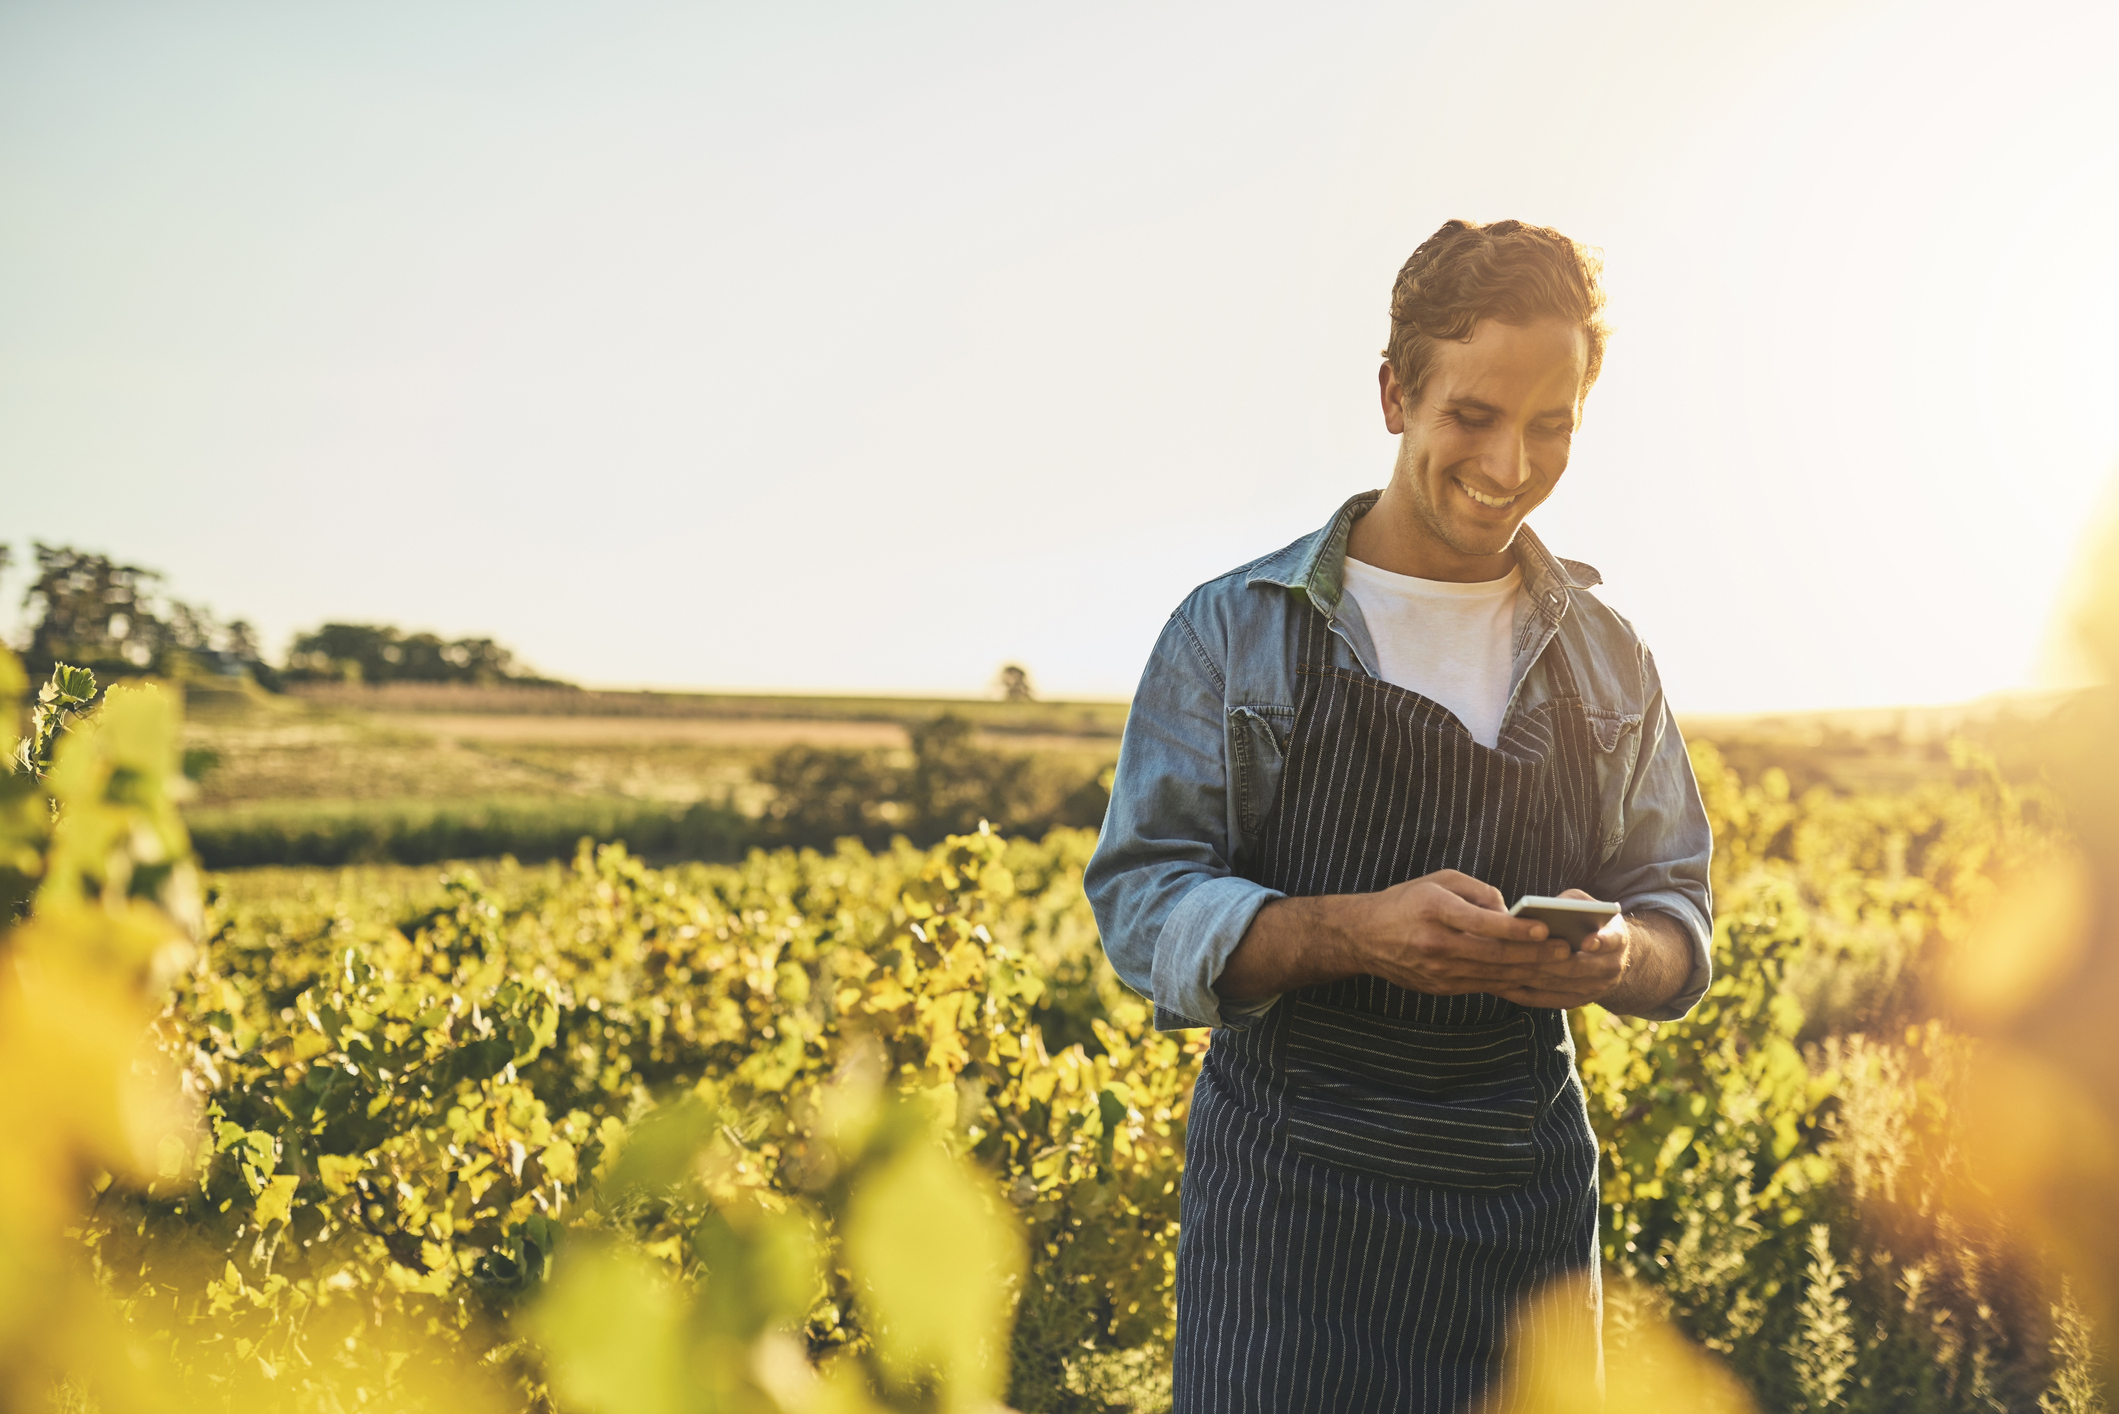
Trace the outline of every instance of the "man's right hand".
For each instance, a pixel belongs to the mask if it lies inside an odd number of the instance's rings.
[[[1507,902],[1496,888],[1459,871],[1446,869],[1374,894],[1348,898],[1366,915],[1353,928],[1358,964],[1354,972],[1375,975],[1409,990],[1436,995],[1506,992],[1524,984],[1539,965],[1566,959],[1572,951],[1564,941],[1547,942],[1549,929],[1540,921],[1509,917]]]
[[[1376,975],[1410,990],[1439,995],[1509,992],[1525,986],[1544,968],[1569,956],[1565,942],[1549,942],[1543,923],[1509,917],[1500,891],[1457,870],[1444,870],[1377,893],[1276,900],[1260,910],[1216,981],[1216,992],[1227,1001],[1242,1002],[1355,975]]]

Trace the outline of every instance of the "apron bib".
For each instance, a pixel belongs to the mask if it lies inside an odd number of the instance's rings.
[[[1597,1156],[1563,1012],[1522,1007],[1491,995],[1429,996],[1363,975],[1287,993],[1253,1026],[1216,1031],[1197,1083],[1188,1127],[1179,1242],[1173,1414],[1302,1411],[1461,1411],[1492,1391],[1506,1339],[1537,1340],[1549,1329],[1509,1329],[1518,1302],[1558,1279],[1579,1284],[1579,1319],[1592,1337],[1599,1324]],[[1508,900],[1583,885],[1592,871],[1597,819],[1594,736],[1558,637],[1541,658],[1556,690],[1550,700],[1508,719],[1495,750],[1477,744],[1447,708],[1413,692],[1331,663],[1323,614],[1305,615],[1298,700],[1279,798],[1242,873],[1291,896],[1372,892],[1449,867],[1494,885]]]

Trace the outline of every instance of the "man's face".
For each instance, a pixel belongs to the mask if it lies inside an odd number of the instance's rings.
[[[1391,432],[1402,435],[1393,480],[1408,497],[1416,526],[1431,553],[1473,561],[1506,552],[1522,520],[1551,493],[1567,467],[1588,349],[1586,331],[1579,325],[1555,318],[1515,327],[1488,319],[1477,322],[1468,341],[1441,343],[1418,399],[1408,406],[1388,362],[1380,374],[1386,424]]]

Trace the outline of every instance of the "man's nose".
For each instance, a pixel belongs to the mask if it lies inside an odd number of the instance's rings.
[[[1503,433],[1498,436],[1481,461],[1481,469],[1499,490],[1512,491],[1525,484],[1531,477],[1531,466],[1525,438],[1519,433]]]

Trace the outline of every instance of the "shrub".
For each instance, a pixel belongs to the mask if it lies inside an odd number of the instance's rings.
[[[1057,826],[1099,827],[1109,798],[1109,770],[1086,772],[1059,759],[996,750],[979,745],[974,724],[959,715],[948,713],[912,727],[910,761],[890,751],[836,749],[797,744],[778,751],[756,774],[771,793],[758,827],[759,843],[827,848],[840,838],[855,838],[876,849],[898,835],[929,846],[951,835],[976,832],[983,822],[1007,834],[1040,836]]]
[[[285,864],[416,863],[507,855],[531,861],[568,858],[584,838],[597,842],[625,841],[641,854],[720,861],[737,857],[753,833],[752,824],[728,806],[706,801],[686,807],[629,798],[528,797],[482,800],[321,803],[291,802],[194,811],[188,820],[199,857],[209,867],[222,869]]]
[[[109,1411],[169,1402],[182,1407],[780,1409],[965,1407],[997,1390],[1030,1414],[1165,1405],[1178,1191],[1189,1092],[1207,1037],[1158,1034],[1103,962],[1079,882],[1093,836],[1060,829],[1036,844],[983,829],[922,849],[755,852],[738,865],[653,868],[614,845],[541,868],[232,875],[215,884],[196,966],[179,968],[187,872],[172,796],[176,733],[167,702],[142,688],[56,741],[48,777],[9,775],[8,859],[39,892],[30,923],[1,938],[0,1044],[10,1059],[13,1148],[0,1168],[10,1290],[58,1291],[48,1310],[0,1303],[0,1377],[54,1369]],[[1917,1012],[1929,951],[1989,892],[1988,875],[2050,832],[2042,806],[1996,787],[1880,801],[1739,781],[1704,749],[1697,762],[1721,848],[1714,990],[1690,1019],[1661,1025],[1577,1016],[1582,1076],[1602,1149],[1614,1359],[1665,1362],[1658,1312],[1725,1358],[1766,1409],[2080,1408],[2095,1395],[2097,1334],[1990,1217],[1958,1209],[1951,1096],[1980,1052]],[[150,1016],[157,978],[174,981],[154,1034],[207,1120],[197,1143],[172,1127],[141,1145],[138,1066],[121,1044]],[[100,1308],[61,1260],[63,1224],[88,1251]]]

